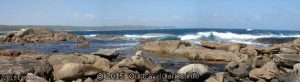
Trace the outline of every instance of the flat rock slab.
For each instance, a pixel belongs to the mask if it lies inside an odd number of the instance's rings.
[[[280,66],[284,66],[289,68],[293,68],[293,65],[299,63],[300,63],[300,55],[296,54],[276,54],[274,55],[275,57],[276,62],[280,64]]]
[[[93,55],[97,55],[105,58],[109,60],[111,60],[117,58],[117,57],[119,54],[120,53],[116,50],[112,49],[100,49],[96,52],[92,53]]]
[[[48,74],[49,75],[51,75],[52,70],[52,66],[48,63],[44,61],[36,60],[19,59],[15,58],[7,57],[0,57],[0,75],[7,75],[11,76],[12,75],[21,76],[25,76],[29,73],[32,73],[39,76],[49,78]]]

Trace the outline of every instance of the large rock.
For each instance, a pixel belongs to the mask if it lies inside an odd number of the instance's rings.
[[[267,63],[263,66],[261,68],[257,68],[250,71],[249,76],[250,78],[258,80],[270,80],[274,78],[275,76],[279,74],[279,70],[276,65],[277,64],[273,62],[269,62]]]
[[[295,40],[292,42],[295,44],[300,44],[300,38],[299,38]]]
[[[94,76],[98,73],[103,72],[108,72],[110,69],[109,60],[99,57],[100,56],[88,55],[53,55],[48,58],[48,62],[53,66],[54,70],[53,74],[54,76],[54,80],[63,80],[70,81],[75,80],[79,77]],[[63,71],[65,72],[62,72]]]
[[[0,57],[0,75],[12,75],[21,76],[25,76],[29,73],[35,74],[35,75],[46,78],[46,79],[50,79],[51,78],[51,74],[53,70],[51,65],[47,62],[44,60],[25,59],[19,58],[18,59],[13,57],[12,57]]]
[[[124,67],[131,69],[137,70],[138,72],[143,73],[147,70],[150,71],[154,68],[156,67],[155,63],[153,62],[151,58],[144,57],[142,51],[138,51],[137,53],[136,51],[136,55],[131,57],[132,58],[126,58],[122,60],[122,61],[118,63],[114,66],[113,65],[112,69],[116,69]]]
[[[187,57],[191,59],[202,60],[207,60],[220,61],[224,61],[241,60],[247,58],[246,55],[234,52],[230,52],[223,50],[213,50],[201,47],[196,46],[192,46],[190,43],[182,41],[178,41],[174,40],[176,41],[160,41],[146,42],[142,47],[142,49],[146,51],[153,52],[161,54],[165,54],[174,55],[183,56]]]
[[[265,54],[270,54],[268,55],[273,54],[278,54],[280,52],[280,48],[278,47],[265,47],[263,48],[256,48],[256,49],[259,55],[260,54],[264,55]]]
[[[187,65],[179,69],[177,73],[180,74],[196,73],[201,76],[199,77],[201,78],[194,78],[194,80],[198,81],[202,81],[206,79],[214,72],[213,69],[206,65],[202,64],[191,64]]]
[[[214,76],[209,78],[204,81],[206,82],[224,82],[224,73],[222,72],[218,73],[217,72]]]
[[[55,75],[55,80],[65,80],[70,81],[75,79],[80,78],[84,75],[85,71],[85,65],[80,63],[66,63],[68,64],[64,64],[59,70],[56,71],[54,77]]]
[[[246,47],[247,45],[246,44],[236,43],[222,43],[207,41],[203,40],[202,42],[201,40],[201,45],[204,47],[212,49],[217,49],[229,51],[234,52],[239,52],[240,49]]]
[[[287,43],[283,43],[281,44],[273,44],[273,47],[282,48],[286,48],[290,49],[295,50],[298,52],[300,52],[300,44]]]
[[[280,52],[282,53],[289,54],[298,54],[298,51],[294,50],[295,49],[285,48],[280,48]]]
[[[258,52],[257,52],[255,47],[250,46],[246,46],[248,47],[242,48],[240,49],[240,53],[246,54],[250,56],[257,56],[258,54]]]
[[[71,33],[63,33],[55,32],[51,30],[43,28],[24,28],[19,31],[15,32],[11,32],[9,33],[5,36],[0,36],[6,38],[2,38],[0,41],[4,42],[13,43],[36,43],[43,42],[60,41],[76,40],[80,40],[81,41],[86,39],[82,36],[78,36]]]
[[[294,64],[300,63],[300,59],[299,61],[300,57],[300,55],[296,54],[276,54],[275,53],[274,58],[276,62],[277,63],[281,66],[288,67],[289,68],[293,68]]]
[[[147,42],[143,44],[142,48],[143,50],[153,52],[165,54],[174,54],[174,50],[178,49],[179,48],[187,47],[191,46],[191,44],[187,42],[175,40],[171,40],[173,41],[159,41]]]
[[[114,49],[100,49],[96,52],[91,53],[94,55],[96,55],[109,59],[107,60],[111,60],[117,58],[120,53],[116,50]]]
[[[244,78],[248,76],[249,75],[249,71],[253,70],[252,69],[252,67],[251,66],[247,64],[234,61],[233,61],[229,63],[225,66],[225,70],[233,76],[236,77]]]
[[[224,50],[214,50],[199,48],[192,47],[190,48],[184,48],[175,50],[175,52],[177,52],[181,53],[186,52],[184,53],[189,55],[184,55],[182,56],[186,56],[190,58],[191,59],[201,60],[216,61],[234,61],[232,60],[239,61],[244,61],[248,57],[247,55],[234,52],[228,52]]]

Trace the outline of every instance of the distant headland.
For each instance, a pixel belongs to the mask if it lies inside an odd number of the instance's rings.
[[[52,29],[56,31],[100,31],[117,30],[137,30],[154,29],[164,29],[177,28],[173,26],[152,26],[136,25],[126,25],[110,26],[70,26],[54,25],[0,25],[0,32],[15,31],[17,31],[21,29],[22,28],[48,28]]]

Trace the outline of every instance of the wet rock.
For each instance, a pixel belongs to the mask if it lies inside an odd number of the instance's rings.
[[[274,62],[269,62],[267,63],[263,66],[260,68],[256,68],[250,71],[249,76],[250,78],[258,80],[270,80],[274,78],[275,76],[279,74],[279,70]]]
[[[299,61],[300,57],[300,55],[296,54],[276,54],[275,53],[274,58],[276,62],[277,63],[281,66],[289,68],[293,68],[294,64],[299,63],[300,63],[300,59]]]
[[[225,66],[225,70],[230,74],[235,77],[245,78],[246,77],[249,75],[249,71],[253,70],[251,69],[253,68],[249,65],[244,63],[240,63],[235,61],[233,61],[229,63]]]
[[[282,38],[278,37],[280,38],[276,37],[270,37],[266,38],[261,38],[255,39],[255,42],[259,43],[268,44],[278,44],[290,42],[294,41],[296,38],[294,37],[288,37]]]
[[[192,81],[204,81],[206,79],[214,72],[213,69],[206,65],[202,64],[191,64],[187,65],[181,68],[176,72],[180,74],[196,73],[201,76],[199,77],[201,78],[190,79]],[[189,80],[189,79],[185,79],[188,80]]]
[[[201,45],[204,47],[212,49],[217,49],[229,51],[234,52],[239,52],[241,48],[243,48],[247,46],[246,44],[236,43],[222,43],[207,41],[201,41]]]
[[[100,56],[106,58],[111,61],[112,60],[116,58],[117,58],[120,53],[116,50],[112,49],[100,49],[96,52],[91,53],[94,55]]]

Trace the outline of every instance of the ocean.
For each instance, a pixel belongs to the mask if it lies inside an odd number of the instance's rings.
[[[92,45],[88,48],[75,48],[80,42],[71,41],[67,42],[53,42],[49,43],[31,44],[20,45],[12,44],[1,44],[1,48],[28,50],[34,50],[41,53],[50,53],[54,51],[56,52],[69,53],[79,52],[82,53],[90,53],[95,51],[101,48],[111,48],[118,49],[122,50],[128,48],[133,48],[139,45],[140,40],[148,40],[152,41],[159,40],[182,40],[190,42],[197,45],[201,45],[201,40],[205,40],[221,42],[229,42],[242,43],[258,47],[268,46],[275,43],[279,43],[288,42],[300,37],[300,31],[275,30],[267,30],[245,29],[155,29],[151,30],[123,30],[101,31],[67,31],[74,33],[78,35],[82,35],[88,38],[88,42]],[[120,39],[117,40],[109,39],[93,38],[97,35],[117,35]]]

